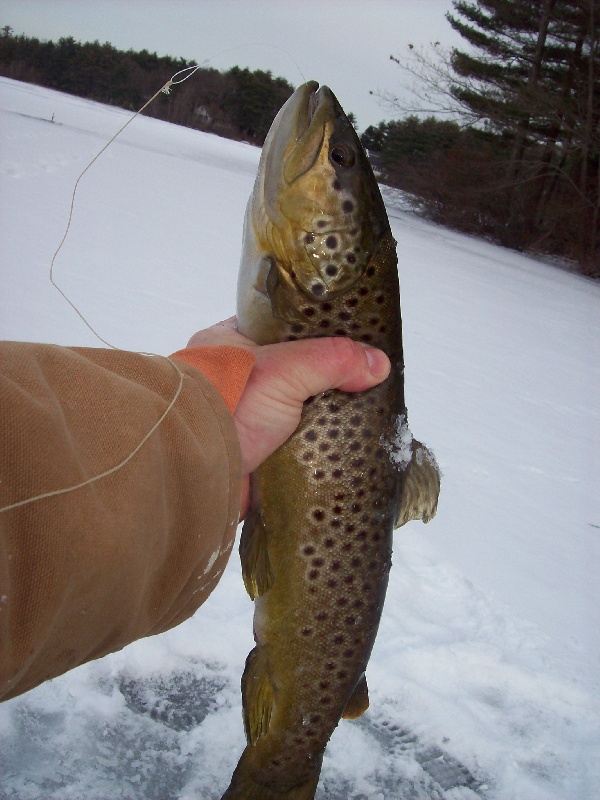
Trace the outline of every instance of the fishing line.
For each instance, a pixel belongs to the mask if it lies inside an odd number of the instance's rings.
[[[172,86],[178,85],[189,79],[203,66],[207,65],[218,56],[247,46],[258,45],[271,47],[285,53],[295,64],[304,82],[307,82],[298,64],[289,52],[278,46],[266,43],[252,42],[219,51],[200,63],[186,67],[176,73],[137,111],[125,123],[104,145],[81,172],[73,187],[66,227],[61,240],[51,259],[49,271],[49,279],[51,283],[95,337],[110,349],[117,350],[121,349],[111,343],[99,334],[76,305],[60,287],[54,279],[54,268],[56,260],[63,247],[71,228],[77,191],[80,183],[86,173],[108,148],[121,134],[161,93],[169,94]],[[175,394],[158,420],[129,454],[118,464],[82,482],[63,488],[42,493],[0,508],[0,513],[7,511],[44,499],[68,493],[83,488],[120,470],[134,457],[162,423],[175,405],[183,388],[184,374],[172,359],[152,353],[138,353],[140,355],[165,359],[172,365],[179,377],[179,381]]]

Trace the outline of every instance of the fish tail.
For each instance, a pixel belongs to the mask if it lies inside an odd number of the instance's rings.
[[[234,773],[229,787],[223,796],[221,800],[314,800],[319,778],[319,771],[307,781],[288,790],[277,791],[255,781],[246,768],[246,757],[250,748],[246,748]]]

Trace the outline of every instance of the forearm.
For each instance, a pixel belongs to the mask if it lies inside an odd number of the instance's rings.
[[[31,501],[0,514],[0,698],[6,699],[86,661],[118,649],[140,637],[165,630],[189,617],[214,588],[230,554],[238,518],[242,479],[239,446],[233,420],[218,392],[197,370],[175,359],[184,379],[177,402],[142,448],[120,468],[100,479],[94,479],[124,461],[167,409],[180,384],[180,374],[172,362],[119,351],[73,349],[10,343],[2,346],[0,382],[2,474],[0,484],[0,508],[74,485],[79,488]]]

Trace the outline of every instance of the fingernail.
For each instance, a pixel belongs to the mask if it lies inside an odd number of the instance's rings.
[[[382,380],[389,374],[391,367],[390,361],[387,355],[380,350],[368,346],[364,348],[370,371],[373,376]]]

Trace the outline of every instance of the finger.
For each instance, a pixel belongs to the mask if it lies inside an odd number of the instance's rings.
[[[237,329],[237,321],[235,316],[214,325],[209,328],[199,331],[192,336],[188,343],[187,347],[194,347],[226,345],[253,349],[257,347],[251,340],[239,333]]]
[[[273,376],[278,375],[287,386],[286,390],[290,400],[302,402],[309,397],[332,388],[353,392],[365,390],[378,384],[388,376],[391,366],[388,357],[381,351],[346,338],[335,337],[308,339],[263,347],[257,353],[257,365],[261,372],[271,372]]]

